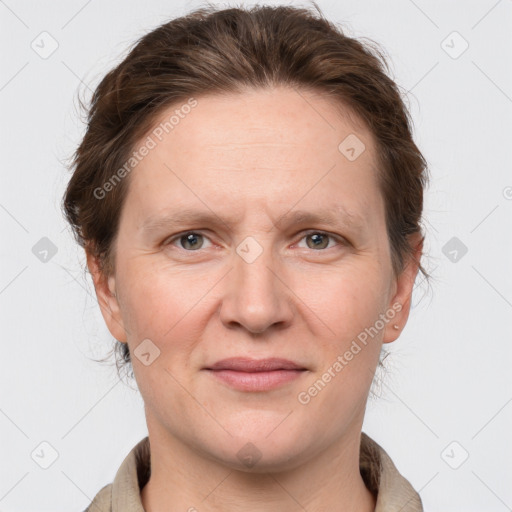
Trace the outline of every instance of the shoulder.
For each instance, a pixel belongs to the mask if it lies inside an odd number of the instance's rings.
[[[96,495],[91,503],[83,512],[111,512],[112,508],[112,484],[108,484],[101,489]]]
[[[150,473],[150,459],[149,438],[146,437],[135,445],[125,458],[118,470],[112,483],[105,486],[97,493],[92,502],[84,512],[136,512],[143,511],[142,505],[140,499],[140,492],[149,479]]]
[[[375,441],[363,432],[361,436],[360,467],[361,474],[368,489],[376,496],[377,500],[375,512],[389,512],[395,510],[399,510],[403,512],[423,512],[423,506],[420,496],[410,483],[399,471],[386,451]]]

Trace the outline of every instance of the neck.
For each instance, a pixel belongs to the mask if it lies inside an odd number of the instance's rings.
[[[350,433],[323,452],[292,469],[279,472],[258,473],[235,470],[205,457],[173,438],[158,435],[150,430],[151,478],[140,493],[145,512],[172,512],[177,511],[200,512],[214,512],[228,510],[232,512],[260,512],[274,510],[289,512],[299,510],[341,510],[345,512],[375,512],[375,499],[365,485],[359,471],[359,455],[360,429]]]

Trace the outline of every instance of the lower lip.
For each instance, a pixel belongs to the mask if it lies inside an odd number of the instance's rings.
[[[306,371],[302,370],[280,370],[257,372],[245,372],[230,370],[207,370],[212,375],[232,387],[242,391],[265,391],[273,389],[292,381],[298,378]]]

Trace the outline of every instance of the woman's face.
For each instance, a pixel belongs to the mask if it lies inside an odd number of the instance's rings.
[[[89,262],[103,314],[113,337],[129,344],[135,376],[144,401],[150,435],[178,443],[211,460],[233,467],[267,471],[294,467],[344,439],[360,433],[366,401],[383,342],[393,341],[406,321],[416,268],[411,265],[398,279],[393,275],[386,228],[384,202],[378,187],[375,148],[370,132],[339,115],[328,98],[283,87],[270,90],[251,90],[239,95],[197,97],[196,107],[182,110],[178,104],[164,112],[156,126],[180,110],[179,122],[148,134],[155,144],[130,174],[129,190],[122,211],[116,245],[115,274],[104,280],[90,257]],[[291,370],[279,363],[260,373],[219,361],[240,357],[242,366],[247,360],[286,359],[300,369]],[[140,145],[153,146],[145,136]]]

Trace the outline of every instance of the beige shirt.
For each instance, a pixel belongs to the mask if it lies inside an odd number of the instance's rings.
[[[361,436],[360,455],[360,471],[366,486],[376,497],[376,505],[375,512],[423,512],[421,498],[408,481],[401,475],[384,449],[363,432]],[[145,437],[133,448],[121,465],[112,483],[105,486],[98,493],[91,504],[84,512],[144,512],[140,496],[140,491],[149,480],[150,472],[150,461],[149,438]]]

